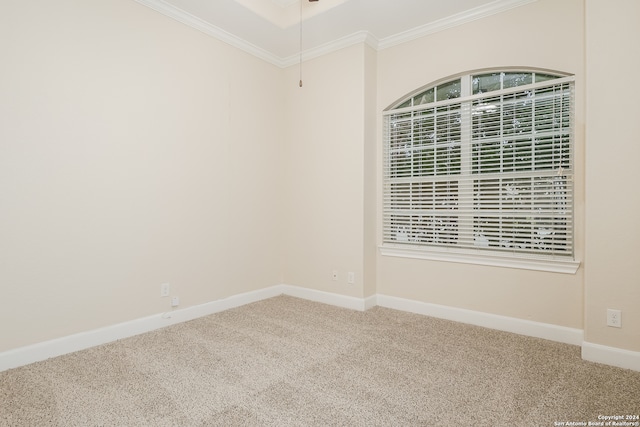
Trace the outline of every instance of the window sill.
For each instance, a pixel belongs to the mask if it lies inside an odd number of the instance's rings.
[[[502,256],[498,254],[474,253],[464,253],[418,247],[399,247],[387,245],[379,246],[381,255],[387,256],[431,260],[436,261],[452,262],[520,269],[550,272],[568,274],[575,274],[580,266],[580,261],[557,259],[549,259],[539,258],[537,259]]]

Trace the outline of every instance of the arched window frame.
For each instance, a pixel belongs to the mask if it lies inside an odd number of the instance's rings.
[[[580,263],[575,260],[574,235],[574,76],[543,70],[510,70],[483,70],[442,80],[412,92],[383,112],[383,205],[381,254],[386,255],[462,262],[568,273],[575,273]]]

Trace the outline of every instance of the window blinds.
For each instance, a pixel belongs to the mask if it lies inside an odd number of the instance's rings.
[[[552,257],[573,258],[573,77],[550,79],[546,74],[540,83],[531,83],[535,78],[523,79],[524,84],[507,87],[504,83],[486,92],[477,87],[482,79],[470,77],[473,81],[448,97],[431,93],[432,89],[412,98],[396,109],[384,113],[383,190],[383,244],[419,246],[464,252],[493,251],[522,257],[543,258]]]

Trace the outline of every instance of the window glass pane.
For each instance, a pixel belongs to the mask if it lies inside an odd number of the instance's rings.
[[[413,98],[414,102],[414,106],[430,103],[434,102],[434,89],[432,88],[428,90],[417,95]]]
[[[461,79],[451,81],[437,86],[436,91],[437,101],[441,101],[451,99],[459,98],[461,94]]]
[[[502,73],[491,73],[487,74],[473,76],[472,80],[472,84],[473,94],[483,93],[497,90],[501,89],[501,77]]]
[[[402,108],[411,107],[412,105],[412,99],[410,99],[401,104],[396,107],[398,109]]]
[[[503,73],[503,89],[510,88],[519,86],[526,85],[533,83],[533,78],[532,73]]]

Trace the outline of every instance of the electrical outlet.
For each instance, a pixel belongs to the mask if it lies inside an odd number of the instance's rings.
[[[607,326],[621,328],[621,310],[609,309],[607,309]]]
[[[170,294],[170,284],[168,283],[163,283],[161,284],[160,297],[168,297]]]
[[[332,273],[332,280],[334,281],[338,281],[338,272],[337,270],[333,270]]]

